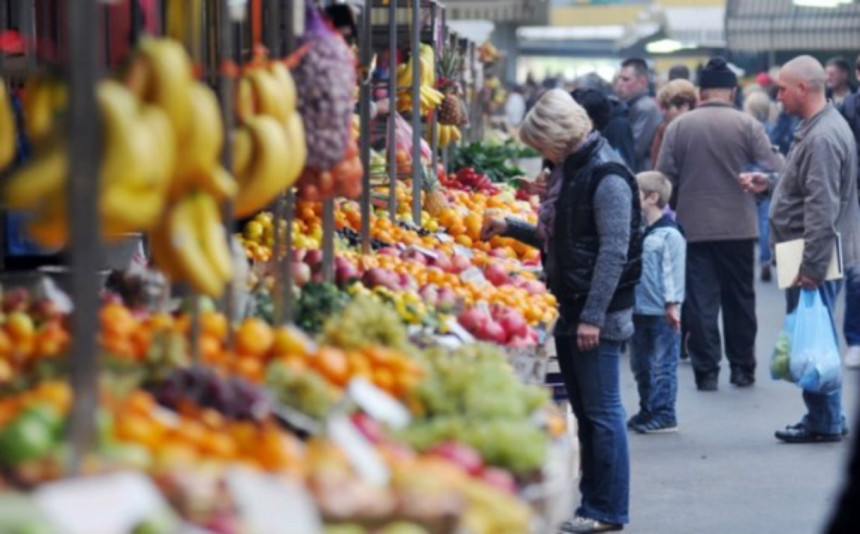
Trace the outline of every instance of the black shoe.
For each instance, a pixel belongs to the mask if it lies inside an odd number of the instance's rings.
[[[580,516],[576,516],[571,520],[565,522],[561,527],[560,532],[563,534],[584,534],[605,532],[618,531],[623,530],[623,524],[606,523],[590,518]]]
[[[678,431],[678,426],[676,421],[662,421],[655,418],[651,418],[634,426],[632,429],[638,433],[645,434],[670,433]]]
[[[813,432],[801,424],[791,426],[787,426],[784,430],[779,430],[775,432],[775,437],[780,440],[786,443],[815,443],[838,442],[843,439],[843,432],[835,433],[834,434]]]
[[[645,413],[641,411],[630,417],[627,422],[627,429],[633,429],[637,425],[641,424],[647,420],[649,416]]]
[[[718,391],[718,378],[715,376],[709,376],[707,377],[697,378],[697,389],[700,391]]]
[[[772,276],[771,269],[769,265],[762,265],[761,270],[760,277],[761,281],[766,283],[772,281]]]
[[[732,373],[730,383],[740,388],[743,388],[753,386],[755,382],[755,378],[753,374],[740,372]]]

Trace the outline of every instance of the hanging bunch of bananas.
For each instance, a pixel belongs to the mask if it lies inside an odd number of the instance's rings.
[[[17,138],[14,112],[12,108],[11,101],[4,80],[0,77],[0,171],[14,160],[16,153],[16,142]]]
[[[422,115],[426,115],[439,106],[444,99],[444,95],[435,88],[435,64],[434,51],[429,45],[421,44],[417,59],[420,64],[420,80],[418,80],[420,93],[420,109]],[[413,78],[413,62],[417,57],[413,53],[408,62],[397,68],[397,88],[411,88],[415,82]],[[403,112],[412,112],[412,90],[406,91],[398,91],[397,110]]]
[[[150,242],[154,261],[172,281],[185,281],[198,292],[214,297],[220,296],[234,272],[228,236],[224,227],[219,204],[223,200],[234,198],[238,190],[238,184],[219,161],[225,138],[219,103],[213,91],[204,84],[193,80],[190,58],[179,41],[167,39],[148,39],[143,41],[129,71],[127,82],[140,99],[163,111],[175,136],[171,148],[161,154],[162,163],[170,165],[171,171],[162,199],[165,204],[151,227]]]
[[[296,111],[297,93],[296,86],[284,61],[274,60],[269,61],[259,57],[247,67],[238,81],[235,104],[237,117],[241,125],[233,134],[233,171],[239,183],[239,190],[235,202],[235,214],[240,217],[248,216],[264,208],[280,194],[292,186],[299,177],[307,159],[307,149],[304,126],[301,115]]]
[[[437,148],[444,148],[453,142],[459,142],[462,138],[461,130],[457,126],[444,124],[437,124]],[[425,140],[429,143],[431,142],[431,136],[429,128],[425,129],[424,136]]]

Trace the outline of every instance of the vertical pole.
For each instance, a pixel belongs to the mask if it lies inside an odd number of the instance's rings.
[[[275,281],[274,296],[274,320],[276,325],[282,324],[284,320],[284,307],[285,284],[284,275],[286,260],[283,250],[284,233],[286,225],[285,216],[285,192],[281,192],[275,201],[273,213],[273,246],[272,261],[274,265],[274,277]],[[269,53],[271,59],[279,59],[282,39],[279,31],[279,27],[281,19],[280,14],[281,0],[266,0],[262,6],[263,28],[263,41]]]
[[[359,33],[360,76],[359,99],[360,129],[360,155],[364,172],[362,179],[361,210],[361,246],[362,254],[369,254],[370,250],[371,178],[370,162],[371,92],[371,77],[370,66],[372,58],[371,41],[371,18],[372,6],[370,2],[365,2],[362,13],[361,26]]]
[[[96,0],[80,0],[68,12],[69,57],[68,80],[70,99],[68,132],[69,146],[69,172],[67,186],[67,206],[71,243],[70,251],[71,295],[76,308],[71,318],[72,349],[71,354],[71,382],[74,394],[70,426],[72,450],[69,468],[73,474],[79,473],[83,458],[93,444],[95,435],[95,421],[98,398],[98,348],[97,344],[99,289],[97,271],[102,254],[97,206],[101,129],[95,91],[99,73],[99,64],[97,55],[96,24],[98,12]]]
[[[412,32],[411,37],[411,45],[413,85],[411,89],[412,93],[412,115],[411,119],[412,127],[412,213],[413,224],[421,227],[421,206],[422,174],[421,156],[422,122],[420,96],[421,79],[420,44],[421,24],[420,20],[421,0],[412,0],[411,11],[412,16],[411,23]]]
[[[290,323],[293,319],[294,276],[293,269],[293,246],[292,223],[294,219],[296,196],[292,187],[286,194],[284,216],[287,223],[284,237],[286,252],[283,276],[284,290],[283,303],[283,319]],[[283,31],[282,53],[289,54],[295,49],[295,30],[294,11],[292,2],[288,1],[281,5],[281,12]]]
[[[24,42],[24,49],[25,63],[27,72],[31,72],[35,69],[37,62],[37,41],[35,13],[35,0],[25,0],[20,3],[21,7],[19,23],[19,30]],[[96,41],[92,34],[88,38]],[[97,8],[95,17],[100,12]],[[96,31],[95,24],[92,29]]]
[[[431,171],[433,176],[437,176],[438,160],[438,119],[437,121],[438,109],[431,114],[430,121],[430,127]],[[431,26],[432,44],[434,52],[434,70],[438,73],[439,60],[441,56],[439,35],[437,33],[437,10],[441,8],[444,17],[444,7],[440,7],[435,1],[431,6]]]
[[[389,111],[387,140],[389,163],[389,199],[388,204],[389,216],[392,221],[396,221],[397,201],[396,196],[397,174],[398,173],[395,142],[395,133],[397,110],[396,102],[397,95],[397,0],[389,0]]]
[[[329,282],[334,282],[334,235],[335,231],[334,198],[328,198],[323,203],[323,234],[322,251],[323,255],[322,260],[322,272],[324,281]]]
[[[221,163],[227,170],[232,169],[232,135],[234,123],[233,115],[234,81],[225,67],[235,56],[232,19],[229,0],[217,0],[217,44],[216,64],[218,75],[218,91],[222,118],[226,134],[221,156]],[[237,317],[237,312],[235,298],[235,282],[231,280],[227,285],[223,302],[225,314],[228,320],[228,346],[232,347],[232,340],[233,326]],[[233,204],[230,199],[222,203],[222,215],[226,234],[231,240],[234,231],[233,212]]]

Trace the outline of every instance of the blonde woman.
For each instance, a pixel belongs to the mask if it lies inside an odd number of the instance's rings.
[[[638,190],[634,176],[600,134],[592,131],[592,125],[585,111],[563,90],[551,90],[542,96],[525,118],[520,130],[521,139],[555,165],[542,198],[539,220],[536,227],[515,219],[490,218],[485,223],[481,237],[488,239],[496,235],[506,235],[540,248],[549,288],[559,301],[560,317],[554,333],[558,358],[573,411],[577,418],[583,470],[580,486],[582,501],[573,518],[562,526],[562,533],[585,533],[621,530],[628,521],[629,463],[624,411],[619,392],[619,362],[623,343],[632,336],[634,291],[641,269],[641,218]]]

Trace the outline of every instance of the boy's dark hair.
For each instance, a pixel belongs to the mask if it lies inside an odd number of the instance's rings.
[[[622,68],[632,67],[637,77],[647,77],[649,72],[648,66],[644,59],[640,58],[628,58],[621,63]]]
[[[829,59],[826,63],[827,66],[834,66],[846,74],[850,74],[851,68],[850,64],[847,59],[841,56],[836,56]],[[860,60],[860,57],[857,58]]]
[[[674,65],[669,69],[668,76],[669,81],[677,79],[681,79],[690,80],[690,72],[689,68],[685,65]]]
[[[600,131],[608,124],[611,116],[611,106],[609,100],[602,93],[597,90],[588,88],[578,88],[570,93],[574,100],[583,107],[591,120],[593,124],[594,129]]]

